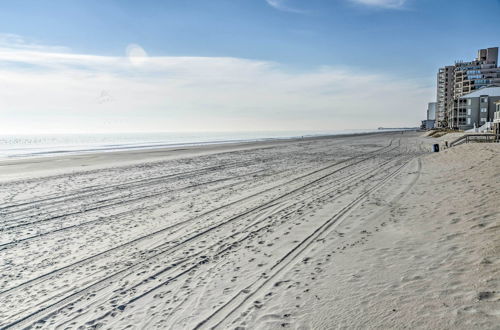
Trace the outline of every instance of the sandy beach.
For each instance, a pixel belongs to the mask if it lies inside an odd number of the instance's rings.
[[[75,329],[79,328],[146,329],[333,329],[337,328],[500,329],[500,144],[467,144],[431,154],[433,139],[416,132],[391,132],[372,134],[150,150],[144,150],[0,161],[0,328]]]

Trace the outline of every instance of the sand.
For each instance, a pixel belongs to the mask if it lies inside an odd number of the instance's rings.
[[[187,148],[83,155],[0,162],[0,328],[102,328],[169,329],[242,328],[253,329],[422,328],[497,329],[500,322],[500,189],[500,144],[465,144],[437,153],[430,153],[433,139],[414,133],[383,133],[367,135]]]

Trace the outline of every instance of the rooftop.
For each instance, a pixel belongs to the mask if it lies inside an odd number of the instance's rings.
[[[500,87],[498,86],[492,86],[490,87],[485,87],[475,90],[472,92],[461,96],[461,98],[468,98],[479,97],[485,95],[492,96],[492,97],[496,96],[500,96]]]

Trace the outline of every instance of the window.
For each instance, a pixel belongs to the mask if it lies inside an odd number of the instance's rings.
[[[471,101],[473,101],[471,99],[467,99],[467,105],[471,105]]]
[[[485,123],[486,123],[487,119],[488,118],[482,117],[480,118],[481,124],[480,122],[481,125]]]
[[[471,118],[467,118],[467,125],[470,125],[471,123]]]
[[[481,110],[481,113],[486,113],[487,112],[487,108],[483,108],[485,107],[481,108],[480,112]]]
[[[488,97],[481,97],[481,98],[480,102],[483,103],[487,103],[488,101]]]
[[[469,109],[471,108],[467,109],[467,115],[470,116],[471,114],[471,109]]]

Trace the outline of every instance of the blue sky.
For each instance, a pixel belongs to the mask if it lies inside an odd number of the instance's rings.
[[[382,125],[416,125],[418,119],[424,115],[426,103],[434,98],[434,80],[437,67],[461,59],[472,59],[478,48],[500,46],[500,0],[307,0],[185,0],[153,1],[67,0],[33,1],[0,1],[0,70],[4,77],[0,84],[11,92],[0,96],[0,115],[5,126],[0,129],[31,132],[102,131],[272,129],[312,129],[367,128]],[[90,101],[82,108],[82,100],[99,100],[94,108]],[[23,93],[32,95],[33,104],[22,98]],[[388,94],[394,94],[394,100],[387,101]],[[131,96],[144,100],[131,102]],[[100,95],[109,95],[104,103]],[[76,89],[65,90],[72,83]],[[61,125],[53,124],[55,117]]]

